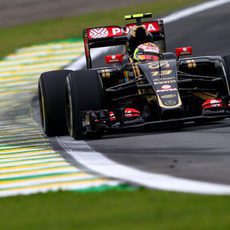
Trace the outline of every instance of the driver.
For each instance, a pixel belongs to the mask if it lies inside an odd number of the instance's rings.
[[[153,38],[152,34],[148,32],[146,28],[142,25],[138,26],[133,26],[130,30],[129,34],[127,36],[127,51],[129,55],[131,55],[133,54],[135,49],[141,44],[148,42],[153,42]]]
[[[132,27],[132,28],[127,36],[127,40],[126,53],[123,57],[122,67],[125,71],[124,72],[125,77],[124,80],[125,82],[132,78],[131,76],[133,71],[133,68],[132,63],[134,62],[138,62],[146,60],[159,60],[161,57],[161,51],[159,47],[153,43],[153,37],[151,33],[149,33],[143,25],[139,26],[136,26]]]
[[[148,60],[153,61],[157,61],[159,60],[161,56],[159,47],[153,43],[149,42],[142,44],[137,47],[134,52],[133,57],[134,61],[138,61],[137,62]]]

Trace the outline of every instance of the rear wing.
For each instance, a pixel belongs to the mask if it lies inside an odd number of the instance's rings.
[[[96,48],[109,46],[124,45],[126,44],[127,35],[132,27],[136,25],[136,23],[129,23],[131,24],[127,24],[123,27],[117,26],[108,26],[88,28],[83,30],[83,34],[85,54],[87,66],[88,69],[91,69],[92,67],[91,53],[90,52],[91,48]],[[162,51],[162,52],[166,52],[166,46],[163,20],[149,20],[141,23],[144,25],[148,31],[152,34],[154,41],[155,42],[159,45]]]

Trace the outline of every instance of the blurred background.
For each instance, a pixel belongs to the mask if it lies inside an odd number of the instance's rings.
[[[82,29],[89,27],[107,25],[124,25],[124,15],[132,13],[151,12],[155,18],[162,17],[176,10],[185,8],[204,1],[206,0],[125,0],[96,0],[26,0],[0,0],[0,32],[1,36],[0,49],[0,58],[2,58],[8,54],[14,52],[16,48],[37,44],[51,42],[58,40],[73,38],[82,38]]]
[[[115,0],[117,1],[111,0],[9,0],[0,0],[0,27],[10,26],[35,21],[42,19],[46,19],[78,15],[95,11],[100,10],[104,11],[105,10],[118,8],[141,3],[146,2],[154,2],[160,0]]]

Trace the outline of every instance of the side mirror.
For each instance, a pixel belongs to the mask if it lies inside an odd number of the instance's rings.
[[[122,63],[123,59],[123,56],[125,55],[121,54],[114,54],[116,55],[111,55],[105,56],[105,62],[108,64],[118,63]]]
[[[176,55],[179,59],[180,56],[188,55],[192,55],[192,47],[191,46],[189,47],[184,47],[176,48]]]

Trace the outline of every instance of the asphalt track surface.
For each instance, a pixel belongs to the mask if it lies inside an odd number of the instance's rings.
[[[132,133],[108,135],[100,140],[92,140],[86,142],[90,147],[116,162],[147,172],[160,173],[178,177],[210,182],[230,184],[230,150],[229,146],[230,134],[230,119],[212,124],[194,127],[187,127],[177,131],[160,131],[148,133]],[[230,4],[226,4],[221,6],[189,17],[166,25],[166,30],[168,50],[173,51],[175,47],[192,45],[194,50],[194,56],[207,54],[222,55],[230,54],[229,38],[230,36]]]

